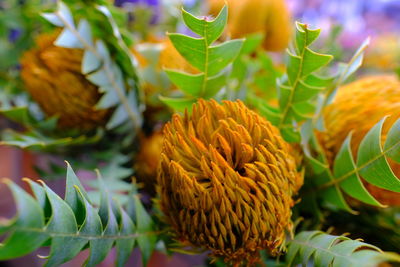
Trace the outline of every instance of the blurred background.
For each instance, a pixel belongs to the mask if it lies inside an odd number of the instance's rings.
[[[322,29],[323,41],[318,45],[332,53],[338,58],[346,60],[367,37],[371,37],[371,44],[367,51],[364,65],[366,70],[371,69],[375,72],[391,72],[398,69],[400,61],[400,0],[287,0],[286,5],[291,14],[293,21],[297,20]],[[0,87],[12,90],[14,85],[10,82],[19,68],[18,60],[22,52],[31,46],[33,42],[30,35],[38,29],[39,19],[35,12],[43,8],[54,8],[54,1],[22,0],[17,1],[9,0],[0,0]],[[174,28],[184,32],[185,28],[178,20],[181,5],[198,14],[208,13],[207,1],[185,0],[116,0],[114,5],[127,11],[129,18],[126,30],[133,35],[137,35],[139,39],[145,39],[150,31],[162,35],[167,31]],[[26,177],[33,179],[41,178],[35,166],[45,166],[50,161],[55,161],[51,157],[0,145],[0,177],[7,177],[22,185],[21,178]],[[150,266],[172,266],[176,267],[195,266],[203,266],[204,256],[187,256],[178,254],[170,258],[158,253],[150,261]],[[0,263],[1,267],[34,266],[41,266],[44,261],[35,255],[46,255],[48,251],[42,250],[37,253],[15,260]],[[0,183],[0,217],[11,217],[15,212],[12,199],[8,190]],[[50,180],[49,185],[58,193],[63,194],[64,180]],[[83,252],[82,256],[62,266],[79,266],[85,258],[87,252]],[[135,252],[129,262],[129,266],[140,266],[139,254]],[[10,127],[10,123],[0,116],[0,130]],[[99,266],[112,266],[113,262],[112,254]],[[90,179],[94,174],[81,173],[78,177]],[[0,104],[4,95],[0,90]],[[256,0],[260,1],[274,1],[272,0]]]

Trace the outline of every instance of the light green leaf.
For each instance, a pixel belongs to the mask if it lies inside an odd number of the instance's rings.
[[[237,39],[235,40],[231,40],[215,46],[210,47],[208,53],[206,65],[207,67],[206,73],[210,76],[213,76],[217,74],[235,59],[239,53],[243,43],[243,39]]]
[[[347,179],[340,183],[340,186],[346,193],[354,198],[364,202],[368,204],[383,207],[366,189],[360,179],[357,173],[353,173]],[[339,177],[355,169],[356,168],[354,160],[351,153],[351,149],[350,145],[351,139],[351,133],[343,143],[341,148],[335,159],[334,166],[334,176]]]
[[[190,74],[182,72],[171,70],[166,70],[166,72],[170,80],[181,90],[185,93],[189,95],[194,96],[199,95],[203,89],[204,75],[205,74]]]
[[[223,31],[227,22],[228,10],[225,5],[221,10],[217,17],[213,20],[209,21],[207,17],[197,18],[188,12],[182,9],[182,16],[185,23],[192,31],[201,36],[205,38],[206,42],[206,45],[210,45],[219,38]]]
[[[386,119],[382,119],[381,121],[370,130],[361,142],[359,148],[357,156],[357,165],[360,170],[360,174],[365,180],[374,185],[382,188],[396,192],[400,192],[400,179],[398,179],[391,169],[388,163],[386,158],[382,156],[384,152],[383,152],[381,144],[381,133],[383,124]]]
[[[206,70],[206,62],[207,58],[206,53],[206,46],[204,38],[199,39],[176,33],[169,33],[168,35],[170,39],[174,46],[181,55],[192,65],[196,68],[203,72]]]

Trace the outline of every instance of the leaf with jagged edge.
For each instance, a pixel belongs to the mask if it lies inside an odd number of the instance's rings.
[[[360,175],[356,173],[352,173],[342,182],[338,183],[334,181],[336,177],[352,169],[355,164],[350,154],[348,149],[344,149],[349,145],[350,139],[346,139],[342,147],[337,156],[340,160],[341,164],[331,166],[326,157],[325,152],[320,145],[314,130],[318,128],[319,132],[324,130],[322,116],[323,107],[330,103],[338,87],[352,74],[359,68],[362,62],[364,52],[369,43],[368,37],[357,50],[348,63],[344,64],[340,62],[340,70],[337,75],[327,80],[321,80],[319,77],[310,75],[311,80],[310,83],[320,86],[326,87],[326,90],[319,96],[317,106],[317,111],[314,116],[314,118],[303,123],[301,127],[301,140],[307,165],[311,167],[314,177],[317,182],[317,186],[321,186],[324,184],[329,184],[328,188],[319,192],[322,197],[324,205],[329,207],[334,210],[339,209],[345,210],[354,213],[348,205],[343,195],[345,193],[365,203],[382,207],[382,205],[371,196],[360,181]],[[313,150],[318,154],[312,155],[311,150]]]
[[[23,256],[32,252],[43,245],[50,245],[50,254],[44,258],[48,259],[45,266],[57,266],[73,258],[82,250],[88,247],[90,248],[90,254],[86,262],[86,266],[95,266],[105,258],[114,245],[117,249],[116,265],[121,266],[125,263],[136,244],[142,249],[144,259],[148,258],[154,248],[156,237],[151,217],[143,207],[136,195],[137,191],[134,184],[131,197],[136,199],[132,204],[138,213],[133,217],[126,212],[126,208],[111,198],[106,188],[102,186],[102,199],[99,211],[91,204],[86,192],[70,166],[68,164],[67,169],[66,195],[65,200],[61,198],[42,182],[39,183],[26,179],[33,191],[35,198],[31,197],[28,193],[9,180],[5,180],[17,203],[17,213],[13,219],[0,221],[0,231],[8,236],[0,246],[0,260],[10,259]]]
[[[287,266],[297,266],[297,264],[301,264],[309,266],[321,267],[330,266],[343,266],[356,267],[360,266],[371,267],[377,266],[381,263],[386,262],[400,262],[400,255],[389,252],[384,252],[375,246],[369,244],[358,240],[352,240],[344,236],[340,236],[330,235],[320,231],[305,231],[299,233],[291,240],[288,243],[287,253],[285,257]]]
[[[45,151],[53,150],[55,149],[77,145],[82,145],[96,143],[102,137],[103,133],[101,130],[97,131],[97,134],[93,136],[88,136],[82,135],[75,137],[55,137],[46,135],[39,132],[33,129],[27,132],[20,132],[10,129],[5,129],[1,134],[1,138],[0,145],[4,145],[13,146],[25,149]]]
[[[235,60],[239,53],[243,43],[243,39],[231,40],[218,44],[212,45],[221,35],[227,23],[228,9],[224,6],[216,18],[211,20],[207,17],[198,18],[186,11],[182,9],[182,13],[183,21],[189,29],[200,36],[200,38],[191,37],[183,34],[173,33],[168,34],[169,37],[176,50],[194,67],[201,72],[197,74],[190,74],[185,72],[167,69],[166,72],[171,81],[185,94],[180,98],[160,97],[161,101],[176,110],[183,111],[188,108],[199,98],[209,99],[213,97],[226,85],[228,74],[227,67]]]
[[[68,137],[62,136],[57,134],[57,117],[51,117],[46,119],[38,118],[33,114],[28,106],[13,106],[0,109],[0,114],[17,123],[24,127],[24,131],[12,129],[6,129],[1,132],[0,137],[0,145],[4,145],[15,146],[21,148],[35,150],[45,150],[47,151],[70,146],[77,145],[91,144],[97,142],[102,136],[103,132],[99,129],[95,135],[89,136],[81,134],[82,135],[77,135],[72,131],[68,133]]]
[[[94,8],[106,17],[106,22],[112,29],[113,35],[117,40],[118,46],[117,50],[124,54],[124,58],[130,63],[123,65],[131,77],[125,77],[121,68],[111,57],[105,44],[102,40],[96,40],[92,37],[91,26],[85,19],[81,19],[76,27],[73,17],[67,5],[59,1],[57,10],[53,13],[42,13],[43,17],[55,25],[63,28],[63,30],[55,42],[58,46],[83,49],[84,53],[82,63],[82,72],[87,78],[91,82],[99,87],[99,91],[104,94],[96,106],[99,109],[116,108],[106,127],[109,129],[115,128],[129,121],[135,130],[139,129],[142,123],[141,109],[138,98],[137,91],[137,77],[134,69],[135,61],[133,57],[124,43],[117,27],[107,7],[99,5],[89,6],[85,8]],[[127,64],[130,68],[126,68]]]
[[[318,37],[320,33],[320,29],[314,30],[309,29],[307,25],[302,23],[296,22],[296,34],[293,51],[288,50],[288,63],[286,73],[278,81],[278,95],[280,112],[278,122],[274,121],[282,133],[285,139],[292,142],[300,142],[300,136],[298,128],[299,124],[313,117],[317,108],[316,101],[316,97],[326,89],[326,83],[331,80],[317,76],[316,72],[328,64],[332,60],[332,56],[318,53],[312,50],[310,46]]]
[[[333,167],[333,179],[329,180],[325,177],[322,183],[320,178],[319,189],[326,189],[321,192],[322,199],[327,200],[326,190],[332,190],[331,188],[338,187],[352,197],[362,202],[380,207],[385,207],[371,195],[364,186],[361,179],[365,182],[387,190],[400,193],[400,181],[396,176],[388,163],[388,159],[392,159],[397,162],[400,151],[400,120],[397,120],[392,126],[389,131],[384,145],[381,144],[382,136],[382,127],[386,117],[384,117],[381,121],[374,126],[364,137],[359,146],[356,159],[353,156],[351,148],[351,134],[347,137],[335,159]],[[332,198],[331,200],[327,202],[332,202]]]

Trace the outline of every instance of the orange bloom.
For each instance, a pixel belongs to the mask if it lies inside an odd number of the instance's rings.
[[[223,257],[226,262],[238,265],[243,262],[251,265],[258,262],[260,249],[267,249],[271,255],[279,254],[284,244],[285,232],[291,230],[291,208],[294,204],[292,197],[299,189],[304,179],[297,170],[295,160],[291,154],[289,146],[282,138],[277,128],[256,113],[250,110],[241,101],[233,102],[229,101],[219,104],[215,101],[200,100],[197,104],[193,105],[192,116],[186,112],[182,117],[176,113],[164,129],[164,140],[158,179],[158,191],[160,198],[160,205],[167,221],[171,225],[180,241],[187,245],[197,246],[211,250],[213,257]]]
[[[154,194],[157,175],[157,169],[160,159],[162,148],[163,136],[161,131],[156,131],[152,135],[143,137],[140,140],[140,148],[135,158],[135,163],[134,167],[136,176],[139,182],[143,182],[147,191]]]
[[[22,69],[21,74],[26,89],[32,97],[40,106],[47,116],[59,116],[58,124],[60,128],[78,128],[82,130],[89,130],[105,123],[109,114],[109,110],[99,110],[95,107],[101,96],[97,87],[85,78],[81,71],[81,66],[83,51],[79,49],[74,49],[59,47],[53,44],[58,35],[58,31],[50,34],[42,34],[36,39],[37,47],[25,52],[21,60]]]
[[[386,121],[383,128],[383,143],[389,129],[400,116],[400,81],[394,76],[384,75],[378,76],[370,76],[351,83],[340,88],[333,103],[325,108],[324,112],[324,116],[326,131],[320,135],[320,141],[326,152],[330,162],[333,162],[334,158],[348,134],[352,131],[352,145],[353,156],[356,157],[356,152],[361,141],[368,131],[386,115],[391,115]],[[400,194],[366,184],[367,189],[371,192],[371,194],[381,202],[388,205],[400,205]],[[390,161],[392,167],[397,175],[400,176],[400,165]]]
[[[228,27],[229,33],[232,38],[239,38],[244,37],[249,34],[260,32],[265,35],[263,45],[266,50],[273,51],[279,51],[287,48],[291,35],[292,24],[289,12],[284,0],[208,0],[211,15],[216,16],[226,2],[228,5],[229,10]]]

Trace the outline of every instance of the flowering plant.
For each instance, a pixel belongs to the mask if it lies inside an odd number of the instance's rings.
[[[24,179],[30,189],[26,190],[7,178],[1,181],[12,191],[18,213],[11,219],[0,218],[0,234],[6,236],[0,245],[0,261],[24,256],[43,246],[50,246],[45,266],[58,266],[73,259],[83,250],[91,250],[83,265],[96,266],[115,248],[115,265],[124,266],[135,248],[140,249],[143,265],[147,265],[154,251],[195,254],[208,251],[208,264],[294,266],[300,264],[318,266],[377,266],[384,262],[400,262],[399,202],[400,124],[398,106],[400,82],[394,74],[367,77],[348,83],[362,63],[364,51],[369,43],[368,38],[346,63],[332,63],[334,56],[314,51],[321,31],[297,21],[292,31],[289,16],[283,1],[266,1],[261,7],[253,0],[241,1],[208,1],[212,15],[200,17],[191,14],[201,12],[202,5],[191,5],[192,12],[170,6],[154,1],[117,1],[117,7],[104,0],[79,1],[68,0],[40,13],[41,18],[35,17],[40,29],[22,28],[30,42],[16,52],[20,61],[10,60],[2,69],[0,113],[12,126],[1,132],[1,144],[32,150],[67,162],[65,193],[63,199],[42,180]],[[65,171],[53,162],[37,170],[45,177],[57,178]],[[72,167],[76,170],[96,169],[97,177],[86,184],[79,179]],[[22,5],[20,9],[24,23],[32,19],[32,7]],[[150,8],[151,19],[140,20],[140,8]],[[288,46],[286,52],[272,58],[267,50],[282,50]],[[8,44],[17,41],[7,36]]]

